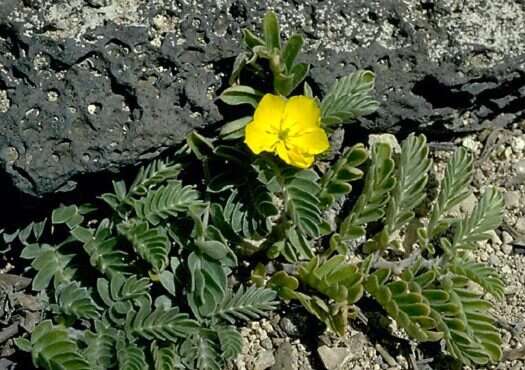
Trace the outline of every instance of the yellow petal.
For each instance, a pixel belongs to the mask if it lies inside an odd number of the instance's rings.
[[[273,152],[278,141],[278,132],[273,132],[267,129],[260,124],[254,120],[247,125],[245,129],[245,142],[250,149],[256,154],[259,154],[264,151]]]
[[[307,153],[292,149],[287,148],[282,142],[278,142],[276,146],[276,152],[281,159],[286,163],[293,166],[301,168],[308,168],[312,165],[314,160],[314,156]]]
[[[325,151],[329,148],[329,143],[328,138],[325,132],[322,128],[315,128],[313,129],[306,130],[294,136],[290,135],[286,138],[286,144],[290,147],[294,147],[300,150],[312,155],[321,153]]]
[[[265,94],[257,106],[254,115],[254,122],[264,128],[269,129],[273,131],[278,131],[280,127],[281,120],[282,120],[286,105],[286,99],[280,96],[276,95],[269,94]]]
[[[296,167],[302,168],[305,169],[311,167],[314,161],[314,156],[308,153],[295,150],[289,150],[288,153],[291,162],[290,164]]]
[[[295,96],[290,98],[286,104],[284,115],[281,127],[281,130],[288,130],[289,135],[294,136],[307,129],[320,127],[320,109],[316,101],[312,98],[304,96]]]

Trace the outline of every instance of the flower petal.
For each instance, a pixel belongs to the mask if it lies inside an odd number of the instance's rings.
[[[293,96],[287,101],[284,113],[281,130],[288,130],[289,135],[294,136],[303,131],[303,130],[320,127],[320,109],[316,101],[312,98],[304,96]]]
[[[245,129],[245,142],[250,149],[251,149],[253,153],[258,154],[264,151],[273,152],[275,148],[275,146],[279,139],[278,136],[278,132],[274,133],[264,127],[261,124],[254,120],[247,125]]]
[[[300,150],[312,155],[321,153],[329,149],[329,143],[328,138],[325,132],[322,128],[315,128],[313,129],[305,130],[304,132],[300,133],[295,136],[291,136],[291,135],[286,138],[286,144],[290,147],[294,147]]]
[[[281,120],[282,120],[286,105],[286,99],[280,96],[276,95],[269,94],[265,94],[257,106],[254,115],[254,122],[259,125],[263,128],[268,129],[274,131],[279,131],[280,127]]]
[[[304,152],[299,151],[295,149],[289,149],[280,141],[276,146],[276,152],[281,159],[286,163],[293,166],[300,168],[308,168],[312,165],[314,160],[314,156]]]
[[[314,161],[314,156],[308,153],[295,150],[289,150],[288,153],[291,162],[290,164],[296,167],[305,169],[311,167]]]

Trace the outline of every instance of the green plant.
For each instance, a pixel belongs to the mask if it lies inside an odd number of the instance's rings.
[[[293,168],[268,151],[254,155],[241,140],[253,114],[241,108],[244,117],[225,124],[215,138],[192,132],[171,159],[154,161],[141,169],[130,187],[122,181],[113,182],[114,192],[102,195],[95,206],[71,205],[54,210],[50,225],[45,220],[6,237],[9,244],[17,240],[24,245],[21,256],[29,260],[34,271],[33,289],[48,293],[49,320],[42,321],[29,338],[19,338],[18,347],[31,352],[35,366],[50,369],[146,369],[219,369],[241,351],[242,341],[237,325],[260,318],[276,307],[276,295],[284,301],[295,300],[337,334],[345,335],[350,321],[362,315],[359,304],[364,294],[375,300],[398,326],[417,342],[443,341],[449,354],[464,364],[484,364],[501,359],[501,340],[490,315],[491,305],[482,294],[470,289],[473,283],[496,298],[503,297],[503,282],[491,267],[472,261],[468,252],[478,246],[501,221],[503,204],[501,194],[489,187],[471,214],[460,220],[450,216],[450,210],[470,194],[469,185],[472,173],[472,157],[466,150],[459,148],[448,163],[436,200],[425,198],[431,162],[425,136],[411,134],[403,142],[398,156],[387,143],[378,143],[369,148],[359,143],[337,154],[335,160],[314,168]],[[225,104],[257,106],[264,93],[242,83],[247,75],[264,78],[265,73],[271,76],[269,92],[279,94],[278,103],[299,88],[306,76],[309,66],[294,63],[304,41],[294,34],[283,48],[276,16],[269,12],[263,23],[263,38],[245,29],[243,41],[249,50],[236,58],[230,86],[219,96]],[[313,98],[313,89],[304,82],[305,100],[320,112],[314,126],[330,133],[337,125],[346,125],[360,115],[372,113],[378,106],[373,97],[374,75],[370,71],[357,71],[335,82],[323,99]],[[251,282],[233,283],[231,277],[238,277],[239,259],[257,263],[252,267]],[[305,138],[303,154],[292,147],[282,156],[295,155],[313,160]],[[362,192],[350,197],[356,183]],[[290,130],[298,122],[290,118]]]
[[[84,212],[85,207],[70,206],[57,209],[52,213],[51,224],[36,233],[37,240],[26,245],[20,256],[32,261],[31,265],[34,270],[33,290],[55,292],[49,298],[49,313],[53,320],[42,321],[28,339],[18,338],[18,347],[31,351],[35,366],[51,369],[111,369],[144,369],[150,366],[160,369],[220,369],[226,361],[236,356],[241,351],[241,337],[234,323],[262,317],[275,307],[275,292],[264,288],[234,288],[227,281],[238,261],[220,230],[209,224],[209,204],[201,200],[199,191],[192,186],[183,186],[177,178],[180,172],[179,164],[156,161],[140,171],[129,191],[123,182],[114,183],[115,193],[103,194],[101,206],[109,206],[110,218],[97,217],[102,208],[93,213]],[[53,240],[66,233],[64,241],[58,244],[44,243],[41,239]]]

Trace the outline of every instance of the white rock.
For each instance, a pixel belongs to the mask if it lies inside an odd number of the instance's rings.
[[[520,136],[514,136],[513,138],[512,136],[512,141],[511,145],[513,150],[516,152],[520,152],[524,150],[525,148],[525,140]]]
[[[469,137],[464,138],[462,142],[462,146],[466,148],[471,150],[471,151],[475,152],[480,149],[481,144],[480,142],[475,140],[473,137],[469,136]]]

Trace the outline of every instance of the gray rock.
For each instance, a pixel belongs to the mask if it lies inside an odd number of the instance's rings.
[[[294,337],[299,335],[299,331],[297,327],[289,318],[285,317],[284,317],[279,321],[279,325],[282,330],[288,335]]]
[[[512,253],[513,249],[512,245],[508,244],[503,244],[501,247],[502,252],[507,255],[510,255]]]
[[[267,351],[260,352],[257,356],[254,361],[253,370],[264,370],[268,369],[274,365],[275,363],[275,359],[274,355],[272,351],[267,350]]]
[[[508,191],[504,193],[505,206],[506,208],[511,209],[518,208],[521,206],[520,201],[521,195],[519,191]]]
[[[512,243],[514,239],[510,233],[506,231],[503,231],[502,234],[502,240],[504,244],[510,244]]]
[[[347,362],[351,360],[354,356],[349,348],[339,347],[332,348],[325,345],[318,348],[318,353],[320,357],[323,364],[327,370],[335,370],[342,369]]]
[[[516,231],[517,231],[522,234],[525,234],[525,217],[520,217],[517,221],[514,227],[515,227]]]
[[[104,7],[110,5],[111,1],[112,0],[86,0],[87,4],[93,7],[97,8]]]
[[[298,351],[293,345],[288,342],[283,342],[278,348],[275,355],[275,364],[271,368],[271,370],[299,370],[298,357]]]

